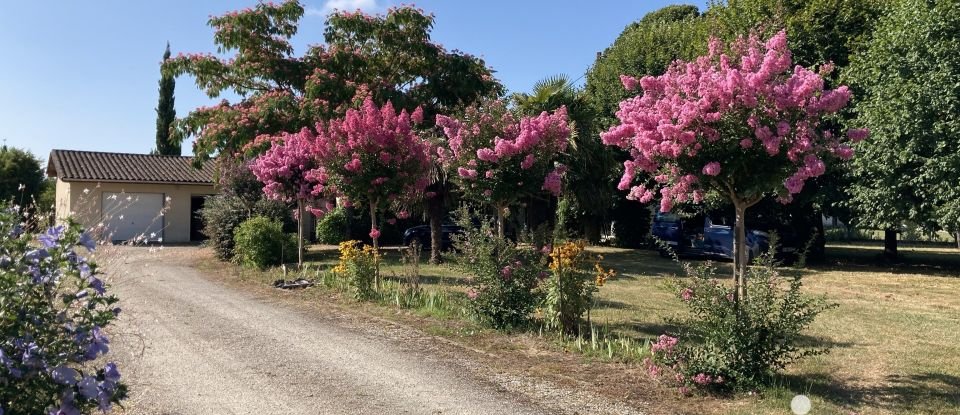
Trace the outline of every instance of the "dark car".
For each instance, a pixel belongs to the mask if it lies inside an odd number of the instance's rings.
[[[733,230],[731,226],[723,224],[716,224],[709,216],[701,215],[685,218],[675,214],[663,213],[657,213],[654,219],[651,231],[654,236],[670,246],[679,255],[729,259],[733,259]],[[767,250],[769,246],[769,235],[765,232],[746,229],[746,245],[749,261]],[[667,251],[662,249],[660,254],[667,256]]]
[[[422,247],[427,248],[431,248],[431,242],[430,229],[429,225],[422,225],[409,228],[404,232],[403,239],[404,246],[409,246],[416,242]],[[444,250],[452,248],[452,241],[451,236],[462,233],[463,229],[459,226],[451,223],[445,223],[442,225],[441,248]]]

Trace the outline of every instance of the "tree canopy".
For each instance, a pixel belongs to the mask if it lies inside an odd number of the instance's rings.
[[[481,96],[499,94],[503,89],[481,59],[458,51],[448,51],[429,39],[434,17],[412,7],[393,8],[384,15],[371,16],[358,12],[335,12],[328,17],[324,34],[324,45],[312,45],[303,56],[294,56],[290,40],[296,33],[305,9],[297,0],[289,0],[279,4],[261,3],[254,7],[209,19],[219,53],[235,53],[230,59],[207,54],[179,55],[164,64],[165,72],[176,75],[193,75],[197,85],[211,97],[218,97],[227,90],[242,96],[238,102],[223,101],[217,105],[197,109],[177,122],[177,139],[196,137],[194,152],[201,161],[219,152],[262,151],[270,140],[255,141],[257,137],[268,137],[284,131],[293,132],[345,114],[347,110],[359,106],[367,96],[380,105],[390,100],[396,108],[410,111],[421,105],[427,122],[448,108],[469,103]]]
[[[856,147],[862,155],[853,164],[854,181],[849,189],[860,224],[881,229],[898,229],[905,220],[930,228],[945,228],[956,231],[960,222],[960,153],[956,150],[960,137],[960,49],[960,3],[948,0],[903,0],[879,21],[877,29],[863,54],[854,57],[848,72],[849,81],[861,96],[857,103],[855,124],[871,129],[873,138]]]
[[[3,145],[0,149],[0,202],[11,201],[15,204],[21,205],[28,204],[39,194],[45,176],[40,162],[33,154],[28,151]]]

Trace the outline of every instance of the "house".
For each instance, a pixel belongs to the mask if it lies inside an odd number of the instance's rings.
[[[214,186],[214,163],[204,163],[202,168],[194,168],[192,157],[63,150],[52,150],[48,159],[47,176],[56,177],[56,216],[59,221],[71,216],[89,229],[96,229],[101,237],[113,241],[126,241],[130,240],[178,243],[202,240],[202,224],[197,214],[202,207],[205,197],[216,193]]]

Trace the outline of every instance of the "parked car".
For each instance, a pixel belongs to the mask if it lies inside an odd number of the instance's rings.
[[[409,246],[417,242],[422,248],[431,248],[431,242],[430,229],[429,225],[421,225],[406,229],[403,236],[403,246]],[[452,245],[451,235],[463,233],[463,229],[457,225],[449,222],[442,225],[442,235],[441,239],[442,243],[441,248],[444,250],[450,249]]]
[[[657,213],[654,219],[651,231],[654,236],[667,244],[679,255],[726,259],[733,260],[733,231],[732,226],[725,224],[716,224],[711,217],[704,215],[698,215],[688,218],[684,218],[675,214],[663,213]],[[749,261],[758,256],[769,249],[769,235],[765,232],[746,229],[746,244]],[[666,250],[661,249],[660,253],[664,256],[670,256]]]

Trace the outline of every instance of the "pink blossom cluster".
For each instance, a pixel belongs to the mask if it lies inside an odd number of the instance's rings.
[[[506,108],[502,101],[491,101],[479,106],[473,106],[467,109],[463,117],[455,118],[441,115],[437,115],[437,125],[442,128],[447,139],[445,147],[438,148],[437,155],[440,162],[454,171],[466,194],[477,200],[505,206],[525,195],[545,191],[558,196],[562,189],[562,180],[567,167],[555,162],[558,155],[566,151],[570,134],[566,108],[562,107],[552,113],[544,112],[534,117],[524,117],[518,120]]]
[[[678,338],[663,334],[659,336],[657,341],[651,345],[651,352],[655,353],[660,352],[669,353],[675,348],[678,343]]]
[[[270,148],[251,163],[250,168],[259,181],[264,184],[264,191],[267,197],[288,202],[313,198],[320,195],[324,192],[327,179],[327,175],[316,156],[316,135],[307,129],[303,129],[297,134],[283,134],[273,139]]]
[[[682,300],[685,301],[690,301],[692,300],[694,296],[694,292],[691,288],[687,287],[682,290],[680,294]]]
[[[784,195],[799,193],[805,181],[824,173],[826,155],[848,160],[854,153],[847,143],[866,139],[867,130],[849,130],[846,137],[832,132],[822,120],[846,106],[852,96],[846,86],[825,89],[823,75],[832,65],[824,65],[819,73],[793,64],[785,32],[781,31],[764,43],[754,36],[732,43],[729,55],[718,40],[711,39],[708,54],[690,62],[676,62],[662,76],[647,76],[640,79],[622,75],[621,81],[628,90],[639,90],[640,94],[621,102],[617,116],[621,123],[601,135],[603,143],[629,150],[632,158],[624,163],[624,173],[618,187],[630,191],[628,198],[647,202],[658,196],[662,198],[660,211],[669,211],[674,203],[697,202],[704,196],[700,192],[708,186],[726,191],[742,178],[763,175],[781,180]],[[771,159],[780,167],[771,171],[754,171],[757,165],[770,165]],[[647,172],[653,179],[634,184],[641,172]]]
[[[399,206],[423,195],[423,191],[430,182],[429,173],[432,167],[430,143],[414,131],[414,124],[423,118],[421,109],[416,109],[412,114],[405,111],[397,112],[389,102],[379,108],[369,97],[360,109],[350,109],[343,118],[316,124],[317,133],[316,154],[323,164],[337,193],[355,202],[373,203],[378,210],[391,205]],[[410,213],[400,208],[398,216],[408,217]]]

